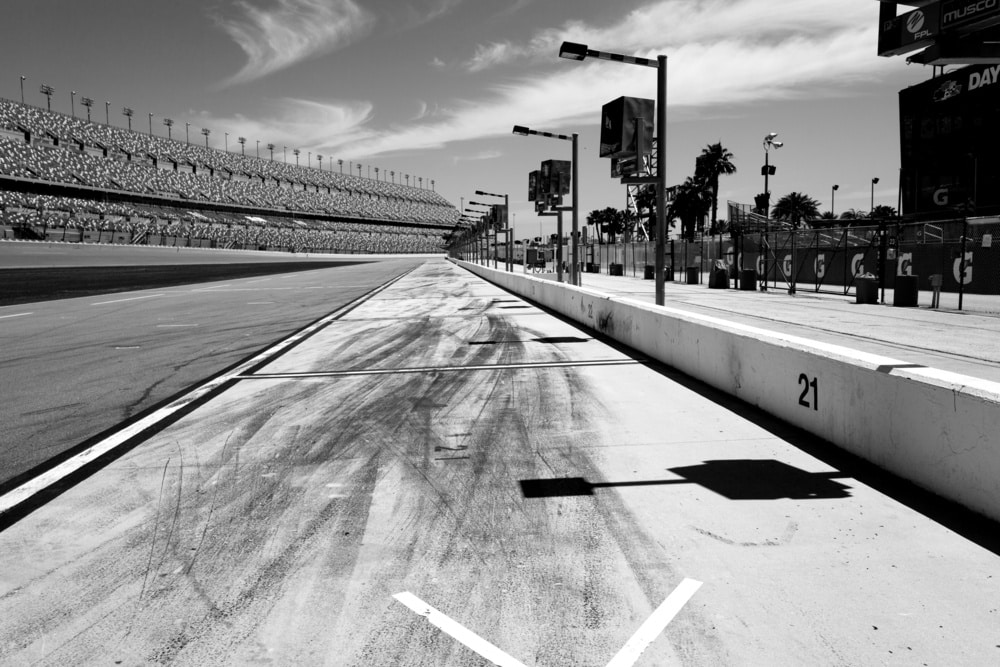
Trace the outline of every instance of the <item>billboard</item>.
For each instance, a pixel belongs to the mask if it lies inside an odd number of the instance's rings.
[[[940,31],[940,4],[932,4],[902,14],[894,18],[881,21],[878,42],[878,56],[893,56],[903,54],[931,45],[938,36]]]
[[[620,97],[602,106],[601,134],[599,156],[603,157],[618,158],[634,156],[638,153],[646,154],[650,152],[648,147],[652,144],[655,102],[651,99],[624,97]],[[641,119],[644,129],[644,146],[636,147],[636,119]]]
[[[975,65],[965,67],[905,89],[899,92],[902,207],[904,215],[957,215],[965,208],[983,216],[1000,212],[1000,77],[1000,65]]]

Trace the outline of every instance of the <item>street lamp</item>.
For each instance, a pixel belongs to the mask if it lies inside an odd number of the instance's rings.
[[[209,135],[211,131],[209,128],[202,128],[201,131],[205,138],[205,143],[207,149],[209,146]]]
[[[643,66],[657,69],[656,129],[657,149],[657,162],[655,182],[656,192],[655,286],[655,303],[663,306],[665,298],[664,276],[665,262],[666,212],[666,151],[667,55],[658,55],[655,60],[594,50],[583,44],[568,42],[563,42],[559,51],[559,58],[581,61],[588,57],[596,57],[600,59]],[[574,262],[573,271],[578,272],[576,251],[578,218],[577,186],[574,185],[574,211],[573,228]],[[578,180],[575,173],[572,179],[575,184]],[[573,168],[576,172],[576,160],[574,159]]]
[[[71,91],[71,117],[75,118],[75,96],[77,91]]]
[[[190,124],[189,122],[185,122],[185,129],[186,143],[190,144],[189,137],[189,130]]]
[[[40,86],[40,92],[47,97],[47,107],[48,111],[51,111],[51,97],[55,90],[54,88],[48,85],[44,84]]]
[[[131,119],[134,113],[133,109],[127,107],[123,107],[122,112],[123,115],[126,116],[128,124],[128,128],[131,132]]]
[[[408,174],[406,174],[405,177],[408,188],[409,186],[409,181],[410,175]]]
[[[300,165],[299,164],[299,161],[300,149],[294,149],[293,152],[294,156],[295,154],[296,166]]]
[[[168,133],[168,140],[172,138],[172,126],[175,122],[169,118],[163,118],[163,124],[167,127]]]
[[[87,116],[88,124],[91,120],[91,107],[93,106],[94,100],[88,97],[81,97],[81,104],[84,105],[87,110]]]
[[[839,184],[833,184],[831,190],[831,215],[835,216],[835,209],[834,205],[835,199],[835,193],[839,188]]]
[[[21,100],[22,106],[24,103],[24,82],[27,78],[23,75],[21,75],[20,78],[20,90]]]
[[[432,179],[430,182],[432,187],[432,191],[435,191],[435,180]]]
[[[359,176],[357,177],[361,178],[362,166],[360,163],[357,165],[357,169],[359,173]]]
[[[341,159],[338,159],[337,161],[339,168],[340,173],[342,174],[343,172],[343,162],[345,162]]]
[[[109,110],[110,105],[110,101],[105,100],[106,116],[106,125],[110,125]]]
[[[149,135],[152,136],[152,118],[154,115],[152,112],[148,113],[148,119]]]
[[[390,173],[393,185],[394,183],[395,185],[395,171],[391,169]]]
[[[224,132],[224,148],[225,152],[228,152],[228,132]]]
[[[494,245],[496,242],[496,235],[497,231],[504,231],[505,235],[505,241],[507,249],[505,263],[505,270],[513,273],[512,240],[513,240],[512,231],[505,216],[509,215],[509,198],[508,194],[500,194],[485,192],[480,190],[476,190],[475,195],[503,198],[504,202],[504,219],[499,222],[502,224],[502,230],[494,229]],[[494,268],[497,267],[496,255],[494,253]],[[469,202],[474,204],[477,202]]]
[[[376,179],[377,182],[379,179],[379,167],[375,167]]]
[[[873,217],[874,205],[874,187],[879,181],[879,177],[873,177],[871,180],[871,201],[869,214],[869,218]]]
[[[567,135],[532,130],[524,126],[513,126],[513,133],[522,136],[534,135],[572,142],[571,169],[572,204],[571,249],[570,283],[579,286],[581,282],[579,271],[579,250],[577,237],[579,229],[579,189],[578,166],[578,133]],[[658,257],[658,274],[663,279],[663,258],[661,253]],[[560,248],[562,243],[562,218],[560,213],[558,218],[559,224],[558,232]],[[657,247],[662,248],[660,231],[657,231]],[[659,293],[658,306],[663,304],[662,293]],[[558,271],[561,275],[561,260],[557,265]],[[657,288],[662,290],[662,284]]]
[[[241,155],[245,157],[245,148],[246,138],[241,136],[239,137],[238,138],[238,142],[241,146]]]
[[[259,153],[260,139],[256,140],[256,157],[258,158],[260,157]]]
[[[762,168],[762,174],[764,177],[764,196],[765,208],[764,212],[765,220],[765,231],[762,243],[761,251],[764,256],[763,268],[764,272],[761,290],[766,291],[769,272],[769,267],[768,254],[763,245],[768,244],[769,222],[770,208],[769,199],[770,195],[769,190],[769,176],[775,172],[775,168],[769,164],[769,153],[772,148],[776,150],[783,146],[783,142],[775,140],[778,134],[774,132],[770,132],[765,137],[763,141],[763,145],[765,152],[765,164]]]
[[[267,147],[270,153],[270,159],[273,163],[273,155],[275,147],[275,144],[271,143],[268,143],[266,147]]]

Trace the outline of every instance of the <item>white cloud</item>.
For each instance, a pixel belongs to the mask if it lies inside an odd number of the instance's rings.
[[[479,161],[495,159],[503,156],[503,152],[496,150],[485,150],[474,154],[466,156],[456,156],[452,158],[452,162],[458,164],[456,163],[467,161]]]
[[[259,78],[288,67],[297,62],[342,48],[367,34],[373,26],[375,17],[352,0],[278,0],[266,9],[251,4],[248,0],[238,0],[239,16],[216,17],[216,21],[245,52],[248,60],[241,70],[225,81],[223,85],[241,83]]]
[[[256,140],[260,140],[261,157],[269,156],[264,147],[269,143],[277,145],[276,154],[280,154],[282,146],[288,146],[289,153],[294,148],[330,154],[333,148],[344,143],[372,138],[374,134],[365,127],[371,116],[372,104],[364,102],[327,103],[291,98],[283,98],[269,101],[276,112],[270,116],[252,120],[240,115],[229,117],[218,117],[205,113],[192,114],[196,120],[192,124],[213,129],[213,141],[221,142],[218,138],[227,131],[235,144],[235,137],[243,136],[248,138],[247,151],[256,151]]]

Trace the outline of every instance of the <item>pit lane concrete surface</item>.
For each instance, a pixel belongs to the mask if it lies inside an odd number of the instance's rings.
[[[0,664],[90,664],[591,665],[993,664],[1000,658],[1000,562],[995,549],[973,542],[874,487],[848,463],[832,466],[822,444],[702,385],[620,350],[443,260],[433,260],[232,373],[216,391],[83,480],[72,478],[49,500],[0,533]]]

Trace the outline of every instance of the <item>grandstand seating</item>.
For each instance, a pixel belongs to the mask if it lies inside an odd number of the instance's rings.
[[[89,200],[0,192],[5,226],[61,227],[84,231],[117,231],[135,240],[178,237],[205,239],[226,247],[324,248],[350,252],[440,252],[443,234],[460,218],[457,209],[434,191],[218,150],[102,124],[0,99],[0,174],[46,183],[84,186],[163,201],[163,205],[109,203]],[[257,217],[198,210],[198,203],[246,206],[268,213]],[[179,202],[173,211],[170,200]]]

